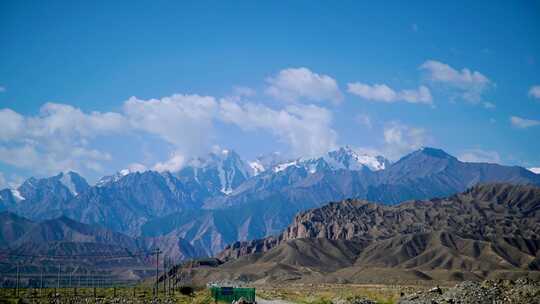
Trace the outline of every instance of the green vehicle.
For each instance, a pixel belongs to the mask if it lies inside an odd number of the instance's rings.
[[[211,287],[210,290],[215,303],[220,302],[232,303],[235,302],[256,303],[256,295],[255,288],[247,288],[225,287]]]

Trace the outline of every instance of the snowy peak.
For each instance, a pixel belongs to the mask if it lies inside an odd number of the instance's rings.
[[[249,165],[252,171],[252,176],[258,175],[266,171],[271,169],[275,169],[278,165],[286,163],[291,161],[285,159],[283,155],[279,152],[275,152],[271,153],[258,156],[254,161],[249,162]]]
[[[11,193],[13,197],[14,201],[18,203],[19,202],[25,200],[25,196],[24,198],[21,193],[16,189],[10,189]]]
[[[288,162],[276,165],[275,167],[274,165],[273,172],[275,172],[275,173],[283,171],[292,166],[294,166],[298,167],[299,165],[299,161],[290,161],[292,162]]]
[[[198,182],[207,186],[213,190],[227,195],[233,192],[233,190],[250,177],[253,176],[253,170],[235,151],[225,149],[220,151],[214,152],[209,154],[205,157],[198,157],[189,161],[187,166],[178,172],[178,175],[183,177],[190,176]]]
[[[132,173],[138,172],[140,171],[135,171],[128,169],[123,169],[112,175],[102,177],[95,185],[95,186],[100,187],[106,186],[107,185],[118,181],[124,177]]]
[[[307,159],[301,158],[291,161],[287,161],[276,164],[271,168],[274,173],[285,171],[292,167],[297,168],[302,168],[312,174],[319,171],[330,170],[343,170],[358,171],[368,169],[366,170],[375,171],[384,170],[390,166],[390,162],[385,158],[381,156],[370,155],[357,151],[350,147],[346,146],[334,151],[329,152],[323,156],[318,158],[309,158]]]
[[[328,152],[324,159],[335,169],[360,170],[366,167],[372,171],[376,171],[383,170],[389,165],[389,161],[381,156],[376,156],[364,154],[356,151],[352,148],[347,146],[334,151]]]
[[[24,193],[35,192],[51,192],[49,191],[55,192],[62,188],[66,190],[73,196],[75,196],[80,193],[86,190],[90,187],[86,180],[77,173],[72,171],[62,172],[55,176],[44,178],[39,179],[32,177],[26,180],[17,190],[25,196]]]
[[[59,179],[60,183],[61,183],[75,196],[89,188],[89,186],[85,179],[83,178],[78,174],[72,171],[70,171],[65,173],[61,173],[57,176]]]
[[[266,169],[262,163],[256,160],[248,163],[248,164],[251,169],[251,175],[254,176],[258,175],[265,171]]]
[[[528,170],[536,174],[540,174],[540,167],[531,167],[533,168],[528,168]]]

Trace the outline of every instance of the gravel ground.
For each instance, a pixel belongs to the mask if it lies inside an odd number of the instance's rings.
[[[484,304],[505,303],[512,304],[540,304],[540,282],[524,278],[513,281],[511,280],[489,280],[482,282],[463,282],[450,289],[446,289],[434,288],[402,297],[397,304]]]

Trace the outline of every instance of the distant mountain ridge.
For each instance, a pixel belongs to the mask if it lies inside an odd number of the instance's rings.
[[[103,178],[94,186],[89,186],[84,179],[74,172],[62,173],[51,178],[29,179],[16,189],[0,190],[0,210],[7,210],[37,221],[56,218],[62,215],[87,224],[97,224],[132,237],[145,236],[179,236],[195,247],[203,247],[207,254],[215,254],[231,242],[251,240],[278,233],[287,225],[297,212],[322,205],[328,202],[354,198],[393,204],[412,199],[423,199],[448,196],[462,191],[478,183],[497,182],[540,185],[540,175],[520,167],[511,167],[494,164],[462,162],[441,150],[432,148],[424,148],[407,155],[393,164],[381,156],[365,155],[349,147],[343,147],[317,158],[287,159],[278,154],[259,157],[254,161],[246,162],[235,151],[225,150],[188,161],[188,165],[177,172],[123,172]]]
[[[183,239],[175,237],[147,238],[133,238],[118,232],[113,231],[100,226],[83,224],[64,216],[58,218],[37,222],[32,221],[9,212],[0,212],[0,220],[2,224],[0,228],[0,250],[11,254],[57,256],[67,256],[80,254],[84,255],[99,254],[103,256],[112,256],[120,254],[131,254],[136,255],[149,252],[158,247],[170,257],[177,259],[182,259],[203,256],[205,252],[193,247]]]

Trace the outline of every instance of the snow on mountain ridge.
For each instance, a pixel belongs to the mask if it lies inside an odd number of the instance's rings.
[[[25,200],[25,196],[24,198],[21,193],[16,189],[10,189],[12,194],[15,199],[16,202],[19,202]]]
[[[388,162],[384,157],[380,156],[375,156],[366,154],[362,154],[352,148],[348,146],[344,146],[337,150],[328,152],[324,157],[326,161],[336,169],[360,170],[365,167],[373,171],[377,171],[385,169],[386,165]]]
[[[210,153],[205,157],[197,157],[190,160],[184,169],[189,168],[193,169],[193,178],[198,182],[203,178],[201,177],[213,171],[219,181],[219,191],[226,195],[230,194],[238,186],[238,182],[242,180],[242,181],[254,175],[253,170],[250,165],[243,161],[237,153],[232,150],[222,149],[221,151],[217,151]]]
[[[536,174],[540,174],[540,167],[531,167],[533,168],[528,168],[528,170]]]
[[[365,154],[358,151],[348,146],[346,146],[327,153],[321,157],[317,158],[306,158],[288,159],[278,152],[271,153],[259,156],[255,160],[246,162],[233,150],[227,149],[216,150],[203,157],[195,157],[188,161],[182,170],[187,168],[192,170],[193,177],[196,182],[201,183],[204,176],[213,170],[216,178],[216,183],[219,183],[217,190],[226,195],[231,194],[239,184],[239,180],[245,180],[263,173],[268,172],[276,173],[284,171],[290,166],[303,167],[312,174],[323,168],[334,170],[361,170],[365,167],[373,171],[384,170],[389,162],[384,157]],[[101,178],[95,185],[99,187],[120,180],[125,176],[135,172],[129,169],[124,169],[112,175]],[[75,194],[68,180],[64,180],[64,184]]]
[[[59,181],[75,196],[78,194],[76,189],[77,189],[75,184],[72,179],[72,172],[67,172],[65,173],[63,172],[59,174],[61,175]]]
[[[298,161],[296,160],[294,161],[293,161],[276,165],[273,169],[273,172],[277,173],[285,170],[289,167],[294,166],[298,166]]]
[[[102,177],[95,185],[95,186],[100,187],[102,187],[110,183],[116,182],[118,181],[125,176],[126,176],[131,173],[128,169],[124,169],[112,175]]]
[[[253,176],[257,176],[258,175],[266,170],[264,166],[257,160],[256,161],[252,161],[248,163],[252,171],[253,172],[251,172]]]
[[[303,167],[311,174],[315,173],[320,168],[328,168],[332,170],[342,170],[340,169],[357,171],[366,168],[372,171],[384,170],[390,162],[385,157],[365,154],[362,154],[347,146],[327,153],[321,157],[317,158],[300,158],[296,160],[283,162],[273,166],[273,172],[275,173],[283,171],[292,166]]]

